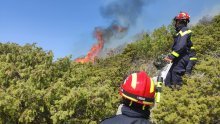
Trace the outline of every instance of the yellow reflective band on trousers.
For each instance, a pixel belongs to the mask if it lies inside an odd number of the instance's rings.
[[[196,48],[194,47],[189,48],[192,49],[192,50]]]
[[[179,57],[179,54],[177,52],[173,51],[174,52],[170,53],[176,57]]]
[[[190,30],[188,30],[183,32],[181,31],[178,33],[182,36],[183,36],[187,34],[189,34],[193,31]]]
[[[190,60],[197,60],[197,58],[190,58]]]

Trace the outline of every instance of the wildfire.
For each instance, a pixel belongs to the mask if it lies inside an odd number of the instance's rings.
[[[98,43],[92,46],[92,47],[85,57],[83,58],[78,58],[74,61],[83,63],[90,62],[94,62],[94,59],[97,55],[102,49],[104,45],[103,33],[99,30],[96,30],[95,35],[98,41]]]
[[[89,52],[87,54],[84,58],[79,58],[75,59],[75,62],[85,63],[89,62],[93,62],[93,64],[95,59],[102,50],[104,46],[105,41],[106,42],[104,38],[105,36],[109,35],[109,31],[110,32],[114,32],[113,34],[111,33],[111,34],[110,38],[111,37],[115,34],[114,33],[121,33],[127,31],[127,28],[117,25],[113,24],[115,25],[112,25],[108,28],[107,29],[97,28],[96,27],[95,32],[94,34],[98,42],[96,43],[98,44],[93,45]]]

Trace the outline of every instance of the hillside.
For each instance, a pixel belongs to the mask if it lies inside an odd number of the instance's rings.
[[[83,64],[72,61],[70,57],[61,58],[53,62],[53,53],[50,51],[45,51],[34,44],[29,44],[22,46],[12,43],[0,44],[0,123],[4,124],[7,123],[59,123],[94,124],[98,123],[103,119],[115,114],[121,98],[118,94],[118,89],[120,84],[129,73],[139,70],[144,70],[151,76],[155,76],[157,71],[153,64],[157,57],[170,51],[170,46],[172,42],[173,29],[169,26],[163,26],[151,32],[153,34],[144,34],[142,39],[127,45],[121,54],[113,55],[103,59],[97,59],[94,64],[90,63]],[[190,27],[193,32],[192,40],[197,51],[199,61],[194,70],[192,76],[188,77],[184,77],[184,84],[182,90],[178,91],[171,91],[169,88],[163,87],[163,93],[161,99],[161,103],[156,106],[152,111],[152,122],[165,124],[176,123],[182,124],[197,123],[218,123],[220,120],[220,39],[220,15],[214,17],[211,21],[201,20],[197,25]]]

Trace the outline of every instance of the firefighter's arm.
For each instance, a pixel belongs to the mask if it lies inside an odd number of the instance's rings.
[[[174,59],[179,57],[184,50],[186,49],[187,43],[187,39],[190,38],[191,34],[191,30],[188,30],[183,32],[181,31],[179,32],[180,36],[179,34],[178,40],[174,47],[173,46],[173,50],[169,56],[168,54],[168,58],[171,60],[175,60]]]
[[[196,63],[197,60],[195,47],[192,46],[190,49],[190,59],[191,61],[195,61]]]

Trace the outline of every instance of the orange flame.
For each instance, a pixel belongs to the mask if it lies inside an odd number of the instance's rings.
[[[107,29],[104,30],[100,28],[96,28],[95,32],[95,36],[98,41],[98,43],[92,46],[92,47],[85,57],[83,58],[79,58],[75,59],[75,62],[85,63],[89,62],[93,62],[94,64],[95,58],[99,53],[100,53],[104,46],[104,41],[105,43],[104,39],[105,31],[107,31]],[[117,33],[121,33],[127,31],[128,28],[117,25],[111,25],[111,27],[109,28],[107,28]]]
[[[104,45],[104,42],[103,35],[102,31],[98,30],[96,30],[95,35],[98,41],[98,43],[92,46],[92,47],[85,57],[83,58],[78,58],[74,61],[76,62],[85,63],[89,62],[93,62],[94,64],[94,61],[95,57],[99,54],[102,49]]]

